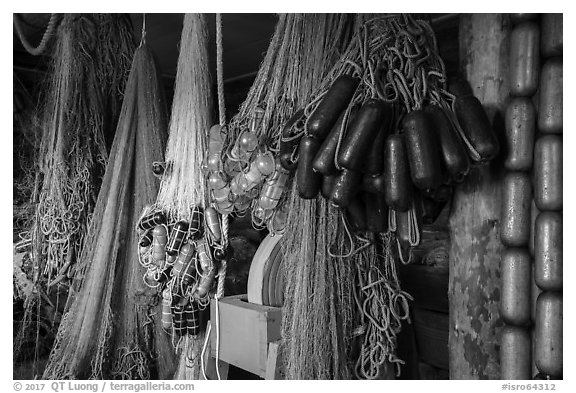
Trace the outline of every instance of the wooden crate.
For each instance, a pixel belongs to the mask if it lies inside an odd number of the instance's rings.
[[[220,341],[219,356],[220,360],[241,368],[264,378],[266,378],[268,351],[268,344],[280,340],[281,328],[281,308],[257,305],[247,302],[247,294],[234,296],[225,297],[219,301],[219,321]],[[214,358],[216,351],[216,317],[215,300],[211,301],[211,320],[212,324],[211,345],[211,353]]]

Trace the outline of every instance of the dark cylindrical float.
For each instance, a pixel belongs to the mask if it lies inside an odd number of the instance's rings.
[[[537,301],[535,332],[535,348],[534,355],[536,366],[541,373],[553,376],[561,376],[563,372],[563,297],[561,292],[557,292],[545,291],[540,294]]]
[[[538,87],[540,54],[540,30],[538,24],[530,21],[518,24],[512,31],[510,39],[510,72],[509,76],[510,80],[510,94],[514,96],[532,96],[536,91]]]
[[[546,211],[540,213],[536,219],[535,230],[534,260],[535,264],[534,278],[536,283],[540,289],[550,291],[561,291],[563,287],[563,226],[562,213]]]
[[[412,186],[410,178],[408,159],[404,139],[404,135],[398,134],[388,136],[385,145],[384,179],[385,187],[385,200],[388,206],[397,211],[405,211],[411,206],[412,198]]]
[[[530,256],[526,248],[507,248],[503,253],[501,262],[502,280],[501,314],[502,318],[506,323],[517,326],[523,326],[530,324],[531,314],[531,305],[530,301],[531,285],[531,272],[532,266]]]
[[[536,131],[536,111],[530,98],[524,97],[513,97],[507,107],[505,121],[505,133],[507,154],[504,164],[506,169],[512,171],[528,171],[532,168],[534,147],[534,142]]]
[[[531,379],[531,340],[530,335],[527,329],[523,327],[513,326],[508,325],[503,328],[501,333],[500,348],[501,378],[507,380],[527,380]]]
[[[502,199],[502,208],[501,237],[502,243],[510,247],[528,246],[530,231],[530,215],[532,195],[531,190],[531,180],[529,174],[525,172],[510,172],[505,175],[503,182]]]
[[[442,175],[440,151],[437,134],[435,134],[433,122],[429,115],[421,109],[408,113],[403,122],[403,130],[405,137],[409,165],[412,182],[416,187],[423,190],[430,189],[434,189],[442,183]]]
[[[562,133],[563,127],[563,62],[562,57],[554,57],[545,62],[541,72],[540,85],[538,111],[538,128],[541,133]]]
[[[563,159],[562,138],[557,135],[544,135],[538,139],[535,145],[534,162],[534,199],[538,208],[542,211],[554,211],[561,210],[563,205]]]

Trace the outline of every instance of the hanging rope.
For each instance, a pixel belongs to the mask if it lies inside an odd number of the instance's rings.
[[[223,52],[222,29],[222,15],[218,12],[216,15],[216,31],[217,59],[216,63],[217,67],[217,90],[219,114],[219,122],[222,127],[225,127],[226,120],[225,111],[224,83],[223,80]],[[221,262],[221,266],[218,273],[218,283],[217,292],[215,297],[217,303],[220,298],[224,296],[224,282],[227,264],[226,259]],[[228,236],[228,214],[222,214],[222,245],[225,250],[227,246]]]
[[[46,48],[49,42],[51,37],[54,35],[54,31],[60,19],[57,14],[53,13],[51,15],[45,31],[40,42],[37,47],[32,46],[26,37],[25,37],[21,23],[21,16],[15,13],[13,16],[13,22],[17,33],[20,40],[26,51],[32,55],[37,56],[42,54]]]
[[[216,45],[217,53],[216,51],[217,58],[216,62],[217,70],[217,93],[218,97],[219,119],[220,126],[224,126],[226,122],[225,109],[224,85],[223,78],[223,54],[222,31],[222,17],[220,13],[216,13]]]
[[[216,13],[216,34],[217,56],[217,90],[219,114],[219,120],[220,126],[224,129],[226,121],[225,110],[224,84],[223,79],[223,51],[222,28],[222,14]],[[218,364],[219,364],[220,331],[219,320],[219,301],[224,295],[224,288],[227,266],[227,261],[223,258],[218,274],[217,292],[215,296],[215,314],[216,346],[215,367],[218,380],[221,380]],[[222,214],[222,247],[226,250],[228,243],[228,214]],[[206,335],[207,341],[210,336],[209,330]]]
[[[139,46],[140,47],[146,43],[145,36],[146,38],[146,15],[144,12],[143,15],[142,27],[141,36],[141,40]]]

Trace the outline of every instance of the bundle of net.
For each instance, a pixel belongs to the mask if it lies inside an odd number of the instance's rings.
[[[214,208],[207,204],[207,196],[202,164],[207,146],[207,137],[212,121],[212,96],[208,57],[208,28],[205,14],[185,14],[184,19],[166,153],[164,162],[157,161],[151,168],[162,180],[156,200],[141,211],[136,230],[140,246],[140,262],[145,269],[142,279],[146,285],[161,293],[161,327],[179,355],[175,379],[200,379],[200,357],[206,324],[203,312],[210,303],[210,293],[217,279],[217,273],[226,256],[227,242],[223,219]]]
[[[37,116],[42,135],[35,168],[38,174],[31,202],[36,207],[32,226],[24,237],[30,244],[29,254],[34,290],[26,299],[24,317],[18,328],[18,334],[14,342],[15,359],[19,358],[22,347],[32,344],[35,349],[34,359],[44,355],[38,349],[41,344],[49,349],[53,338],[47,331],[56,331],[64,304],[59,300],[65,298],[71,278],[78,277],[76,290],[82,280],[82,270],[77,264],[102,178],[107,157],[105,135],[112,134],[116,124],[128,69],[134,46],[129,20],[121,16],[109,14],[65,14],[58,28],[49,71]]]
[[[139,263],[138,239],[134,230],[144,208],[155,200],[160,182],[150,169],[153,162],[162,161],[166,137],[167,117],[160,83],[152,56],[143,43],[136,51],[125,91],[122,109],[102,185],[79,262],[85,270],[85,277],[81,287],[72,300],[59,328],[57,338],[43,376],[46,379],[137,379],[167,378],[175,371],[175,360],[168,339],[161,329],[159,295],[158,291],[145,285],[142,280],[145,270]]]
[[[347,311],[355,322],[334,327],[323,326],[324,330],[307,337],[302,336],[298,322],[307,315],[323,315],[320,310],[312,309],[306,294],[286,289],[289,312],[284,313],[283,335],[288,350],[287,363],[289,378],[319,378],[310,371],[319,366],[326,368],[328,356],[319,360],[311,353],[299,353],[296,349],[311,347],[335,329],[341,329],[348,345],[342,353],[345,375],[323,374],[336,378],[352,375],[356,378],[371,379],[393,377],[394,365],[401,362],[395,357],[396,339],[401,320],[408,318],[406,299],[410,296],[400,290],[394,266],[399,254],[375,253],[377,246],[390,251],[390,242],[408,241],[410,246],[419,243],[419,213],[412,197],[413,168],[408,166],[406,150],[417,161],[421,160],[420,153],[396,142],[404,139],[406,114],[428,105],[446,109],[449,95],[445,90],[445,73],[430,26],[405,15],[376,15],[366,17],[356,30],[353,38],[339,62],[332,68],[303,111],[304,132],[283,136],[283,140],[293,143],[288,155],[296,171],[294,193],[304,200],[316,201],[319,197],[339,214],[345,241],[344,253],[328,252],[332,258],[338,258],[340,264],[362,266],[355,274],[354,283],[347,282],[348,288],[354,288],[355,310],[349,303]],[[298,269],[297,261],[308,260],[302,250],[291,268],[292,256],[287,258],[287,278]],[[302,284],[310,285],[311,290],[317,290],[314,280],[288,278],[288,288]],[[285,241],[295,247],[306,240],[295,237]],[[304,358],[314,362],[304,368],[298,363]],[[390,323],[390,315],[394,315],[394,323]],[[406,162],[398,162],[398,156]],[[399,260],[405,261],[401,253]]]
[[[303,103],[307,100],[320,78],[338,57],[340,49],[347,33],[346,28],[353,16],[337,14],[280,14],[268,50],[245,101],[226,127],[215,127],[210,131],[208,155],[204,164],[210,195],[218,212],[222,214],[234,213],[238,215],[251,214],[253,224],[257,229],[266,228],[273,234],[282,234],[286,228],[286,209],[284,201],[290,189],[290,173],[280,165],[280,138],[286,123],[294,123]],[[334,36],[334,41],[326,38]]]

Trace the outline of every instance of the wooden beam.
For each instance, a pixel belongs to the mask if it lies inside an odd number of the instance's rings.
[[[502,325],[499,314],[500,288],[501,284],[500,273],[501,245],[499,235],[502,165],[501,160],[473,168],[466,181],[455,189],[450,220],[451,236],[449,290],[450,322],[449,341],[450,379],[500,379],[499,352],[499,332]],[[468,79],[477,98],[481,101],[491,120],[494,129],[500,137],[503,132],[503,120],[508,91],[508,68],[509,26],[507,16],[500,14],[462,15],[460,23],[460,61],[462,74]]]

